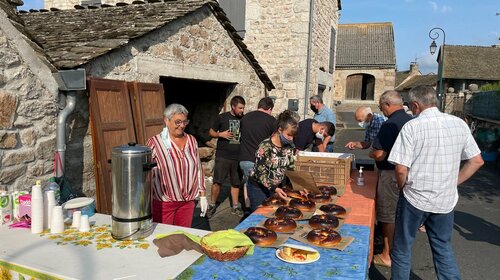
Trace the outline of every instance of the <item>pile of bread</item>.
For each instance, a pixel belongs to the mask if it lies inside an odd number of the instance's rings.
[[[314,215],[308,220],[309,225],[312,229],[307,235],[307,239],[310,243],[318,246],[330,248],[336,246],[341,240],[340,234],[335,230],[339,225],[339,217],[344,217],[347,211],[341,206],[332,203],[332,197],[338,193],[334,186],[320,187],[321,193],[304,195],[297,191],[288,189],[284,191],[290,199],[289,201],[275,196],[267,199],[262,206],[273,207],[278,207],[274,214],[275,218],[269,218],[264,222],[263,227],[250,227],[244,232],[256,245],[263,246],[271,246],[277,239],[277,233],[292,233],[297,227],[296,220],[301,220],[303,217],[303,212],[312,212],[316,211],[316,203],[323,203],[319,208],[323,214]]]

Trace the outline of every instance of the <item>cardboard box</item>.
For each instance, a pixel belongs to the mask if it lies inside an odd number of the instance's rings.
[[[304,152],[300,151],[295,162],[295,171],[311,172],[315,182],[319,185],[332,185],[345,186],[350,178],[351,164],[354,157],[352,154],[310,152]]]

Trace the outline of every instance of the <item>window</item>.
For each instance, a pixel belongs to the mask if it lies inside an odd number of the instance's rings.
[[[224,11],[231,22],[232,25],[240,36],[244,39],[245,33],[246,7],[246,0],[219,0],[219,5]]]
[[[354,74],[348,76],[346,82],[346,99],[353,100],[374,100],[374,96],[375,80],[374,76],[369,74]]]
[[[334,69],[335,57],[335,51],[336,45],[335,47],[336,37],[336,30],[332,27],[331,31],[330,44],[330,48],[329,67],[329,73],[333,73]]]

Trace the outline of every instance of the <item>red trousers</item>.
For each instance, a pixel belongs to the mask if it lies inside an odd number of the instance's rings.
[[[166,202],[160,201],[153,199],[153,205],[152,209],[153,219],[154,222],[174,225],[186,227],[191,227],[192,221],[195,205],[195,201],[173,202]]]

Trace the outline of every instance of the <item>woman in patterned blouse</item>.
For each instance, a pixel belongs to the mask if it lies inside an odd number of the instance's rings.
[[[193,136],[184,132],[184,130],[189,123],[187,109],[183,106],[179,104],[171,104],[164,111],[164,121],[166,126],[161,133],[149,139],[146,144],[152,149],[152,160],[157,163],[157,167],[153,168],[152,188],[153,190],[153,221],[156,222],[170,224],[187,227],[191,227],[195,204],[195,200],[198,195],[200,196],[200,206],[202,211],[201,216],[205,215],[208,205],[205,193],[204,175],[199,156],[197,141]]]
[[[287,197],[285,193],[280,187],[285,180],[285,171],[294,169],[294,158],[296,151],[295,147],[293,143],[293,138],[297,131],[298,127],[298,120],[291,111],[287,110],[279,114],[277,122],[278,127],[276,132],[269,138],[263,141],[259,146],[256,152],[256,160],[254,169],[248,180],[248,194],[250,201],[252,212],[267,198],[275,193],[283,198]]]

